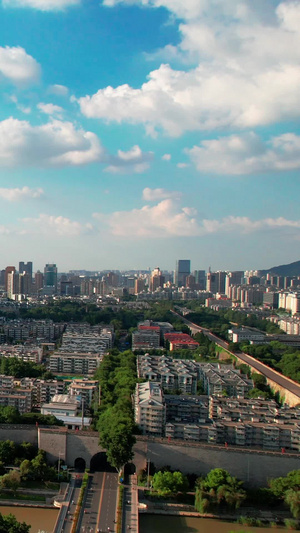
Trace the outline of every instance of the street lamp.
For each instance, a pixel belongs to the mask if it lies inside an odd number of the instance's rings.
[[[63,456],[63,452],[59,452],[58,467],[58,475],[57,473],[58,477],[58,481],[59,480],[60,468],[61,456]]]
[[[150,460],[151,459],[147,458],[147,488],[149,491],[149,485],[150,469]]]

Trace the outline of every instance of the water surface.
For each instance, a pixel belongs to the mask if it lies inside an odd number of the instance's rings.
[[[38,533],[39,530],[49,533],[53,531],[59,511],[59,509],[48,509],[28,507],[6,506],[0,506],[0,512],[4,515],[13,514],[19,522],[24,522],[31,526],[30,533]]]
[[[160,515],[140,514],[139,519],[139,533],[228,533],[235,530],[237,532],[242,530],[246,532],[257,533],[270,533],[286,531],[285,528],[265,528],[250,527],[235,523],[227,522],[219,520],[189,517],[179,517]]]

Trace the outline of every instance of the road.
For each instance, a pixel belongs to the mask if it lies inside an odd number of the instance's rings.
[[[117,503],[118,475],[117,473],[105,472],[96,472],[90,476],[88,488],[79,520],[77,531],[81,531],[82,533],[115,531],[115,523]]]
[[[299,397],[299,404],[300,402],[300,385],[296,383],[282,375],[273,370],[269,367],[260,362],[256,359],[242,352],[234,353],[230,352],[232,356],[236,356],[244,362],[250,365],[262,374],[268,379],[273,381],[290,392],[294,394]],[[176,312],[172,311],[175,314],[182,319],[182,320],[191,330],[193,334],[200,332],[206,335],[209,339],[228,351],[229,344],[225,341],[219,338],[207,329],[199,326],[191,322]]]

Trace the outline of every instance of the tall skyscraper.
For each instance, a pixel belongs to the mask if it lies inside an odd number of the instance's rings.
[[[32,262],[28,262],[26,263],[22,261],[20,262],[19,263],[19,274],[23,274],[24,272],[29,275],[32,280],[33,267],[33,263]]]
[[[174,275],[174,284],[179,287],[187,285],[186,284],[186,279],[190,274],[190,260],[177,260],[176,263],[176,267]]]
[[[209,271],[206,276],[206,290],[213,293],[213,294],[220,293],[224,294],[225,292],[225,284],[226,272],[222,271],[212,272]]]
[[[162,287],[165,281],[165,279],[159,267],[156,267],[152,272],[150,279],[150,292],[154,292],[157,288]]]
[[[7,266],[5,269],[5,290],[7,293],[8,289],[8,275],[16,270],[14,266]],[[11,282],[10,284],[10,289],[11,287]]]
[[[45,292],[49,294],[53,294],[57,293],[57,269],[56,264],[46,264],[44,270],[44,292]]]
[[[43,273],[38,270],[35,274],[35,292],[38,294],[41,290],[43,287],[44,277]]]

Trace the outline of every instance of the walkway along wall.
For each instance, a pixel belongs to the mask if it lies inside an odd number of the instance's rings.
[[[254,372],[265,376],[267,383],[271,389],[275,393],[279,393],[282,402],[287,403],[291,408],[300,404],[300,399],[299,395],[292,392],[288,390],[275,381],[270,378],[263,373],[254,366],[257,360],[251,356],[246,354],[249,361],[247,362],[240,358],[238,354],[230,352],[232,356],[236,358],[240,364],[245,364],[251,368]],[[299,385],[294,381],[286,376],[284,377],[292,385]],[[280,378],[283,377],[279,372],[272,368],[272,372]],[[265,370],[270,370],[268,366],[261,361],[257,361],[267,369]],[[251,364],[251,359],[253,362],[253,367]]]

